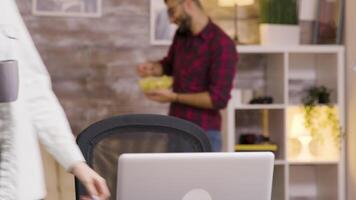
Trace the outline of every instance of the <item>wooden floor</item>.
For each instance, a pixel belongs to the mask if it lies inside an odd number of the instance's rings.
[[[75,199],[74,176],[66,172],[48,153],[41,148],[42,156],[44,167],[46,182],[47,192],[47,196],[44,200],[73,200]]]

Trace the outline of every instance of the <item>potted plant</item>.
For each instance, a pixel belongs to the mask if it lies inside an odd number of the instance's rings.
[[[324,146],[323,152],[330,155],[333,149],[336,151],[340,144],[341,132],[341,128],[339,119],[336,107],[331,104],[330,98],[331,90],[323,86],[308,88],[306,96],[303,99],[303,110],[304,115],[305,127],[309,130],[312,137],[319,145]]]
[[[298,23],[297,0],[260,0],[261,23],[260,24],[260,41],[262,45],[298,45],[300,40],[300,29]]]

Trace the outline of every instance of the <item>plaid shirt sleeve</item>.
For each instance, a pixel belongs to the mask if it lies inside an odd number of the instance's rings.
[[[159,62],[161,65],[163,69],[163,74],[167,75],[172,76],[173,72],[173,68],[174,52],[175,47],[176,43],[176,35],[173,40],[172,44],[169,49],[167,56],[160,61]]]
[[[224,39],[219,39],[213,47],[212,60],[212,64],[209,73],[210,80],[209,91],[213,105],[215,109],[220,109],[225,108],[231,96],[230,93],[232,86],[235,73],[235,67],[238,61],[238,55],[236,50],[236,46],[234,45],[232,41]]]

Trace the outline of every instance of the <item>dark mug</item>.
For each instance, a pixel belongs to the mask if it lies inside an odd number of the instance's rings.
[[[13,60],[8,60],[6,61],[0,61],[0,103],[6,103],[16,101],[18,96],[19,84],[19,74],[18,65],[17,61]]]

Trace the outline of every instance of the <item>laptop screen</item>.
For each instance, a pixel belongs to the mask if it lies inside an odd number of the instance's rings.
[[[167,153],[145,154],[124,154],[119,158],[117,196],[117,200],[194,200],[270,200],[271,196],[274,161],[274,154],[266,152],[259,152],[257,153]]]

